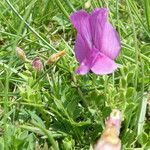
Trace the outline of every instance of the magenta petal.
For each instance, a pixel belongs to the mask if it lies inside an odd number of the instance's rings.
[[[75,55],[77,59],[77,60],[80,64],[79,68],[75,71],[79,74],[85,74],[89,72],[89,70],[91,70],[96,74],[102,74],[100,75],[112,73],[116,68],[117,70],[117,65],[114,61],[114,60],[118,55],[120,51],[120,39],[116,31],[107,19],[108,17],[108,11],[105,7],[100,9],[98,8],[93,11],[91,15],[89,14],[85,11],[81,10],[76,12],[71,15],[70,19],[74,27],[76,28],[77,32],[77,37],[75,43]]]
[[[95,61],[92,65],[91,70],[96,74],[102,75],[107,74],[109,74],[113,72],[117,69],[117,64],[115,62],[105,55],[101,53],[100,53],[95,60]]]
[[[93,44],[96,48],[100,50],[101,48],[101,43],[103,30],[104,26],[107,21],[108,12],[106,8],[104,8],[98,9],[98,8],[94,10],[91,15],[90,18],[91,32],[93,40]]]
[[[84,60],[77,69],[76,72],[78,74],[83,75],[89,72],[90,68],[89,63],[88,65],[88,61],[89,60],[85,59]]]
[[[79,11],[72,13],[70,17],[71,22],[75,28],[76,28],[78,32],[82,32],[83,26],[82,28],[82,24],[87,25],[86,23],[90,24],[87,22],[89,22],[88,19],[89,19],[89,15],[86,11],[82,10],[79,10]]]
[[[75,55],[78,62],[81,63],[85,58],[87,54],[90,50],[88,46],[85,41],[80,34],[77,34],[77,37],[75,43],[75,48],[74,46],[75,51]]]
[[[92,40],[90,26],[89,19],[90,15],[86,12],[82,10],[79,11],[72,14],[71,15],[70,19],[72,23],[76,29],[78,33],[77,32],[77,36],[75,44],[75,54],[77,59],[80,63],[85,59],[86,55],[92,46]]]
[[[91,16],[90,19],[91,28],[93,40],[93,43],[98,50],[99,48],[100,52],[101,52],[107,56],[112,59],[114,59],[118,56],[120,49],[120,40],[118,35],[116,31],[108,21],[107,19],[108,15],[108,12],[106,8],[100,8],[102,9],[97,9],[93,11]]]
[[[100,51],[110,58],[113,59],[115,59],[118,55],[120,51],[121,46],[120,39],[116,31],[109,22],[107,22],[104,27],[102,36],[101,45],[101,49]]]

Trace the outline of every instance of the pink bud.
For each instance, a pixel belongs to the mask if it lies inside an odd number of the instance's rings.
[[[116,129],[118,133],[119,136],[121,126],[122,116],[121,112],[119,110],[115,109],[113,109],[109,117],[106,121],[106,126],[110,126],[113,125]]]
[[[32,65],[34,69],[34,70],[38,71],[38,72],[43,70],[43,65],[40,59],[41,58],[35,58],[32,63]]]
[[[120,111],[116,109],[113,109],[109,117],[106,121],[106,125],[104,130],[102,134],[100,139],[99,139],[97,143],[94,147],[94,150],[121,150],[121,142],[119,138],[120,129],[121,125],[122,116]]]

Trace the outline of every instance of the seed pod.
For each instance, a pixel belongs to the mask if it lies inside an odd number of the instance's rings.
[[[26,61],[27,57],[26,59],[26,54],[25,53],[21,48],[17,47],[16,48],[16,53],[19,58],[24,61]]]
[[[46,64],[48,65],[52,64],[57,61],[64,55],[67,53],[63,50],[64,51],[57,52],[59,53],[52,54],[48,60],[47,60]]]

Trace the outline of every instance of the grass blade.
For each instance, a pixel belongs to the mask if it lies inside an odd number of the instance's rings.
[[[147,22],[148,29],[150,32],[150,0],[144,0],[145,9],[145,13]]]
[[[147,99],[148,101],[147,95],[144,95],[142,101],[141,100],[141,104],[140,108],[141,106],[139,113],[138,125],[138,129],[137,134],[140,135],[143,131],[143,126],[145,122],[146,109],[147,103]]]

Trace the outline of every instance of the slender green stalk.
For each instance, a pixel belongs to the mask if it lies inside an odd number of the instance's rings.
[[[54,1],[56,4],[67,18],[69,18],[69,14],[68,13],[60,1],[61,0],[54,0]]]
[[[132,58],[125,55],[123,55],[124,58],[133,63],[136,63],[135,59]]]
[[[121,46],[133,52],[135,52],[135,49],[132,47],[123,42],[121,44],[123,45]],[[150,64],[150,58],[147,56],[141,53],[139,53],[140,57],[145,60],[149,62]],[[130,58],[132,59],[131,56]],[[134,60],[133,62],[135,62]]]
[[[98,0],[98,3],[99,7],[103,7],[102,1],[100,0]]]
[[[150,38],[150,33],[147,29],[143,21],[139,15],[139,13],[138,13],[134,3],[132,0],[128,0],[128,4],[129,3],[133,13],[136,15],[137,19],[137,21],[138,19],[140,23],[145,31],[145,32]]]
[[[17,35],[13,34],[8,32],[0,31],[1,34],[7,35],[19,38],[19,40],[23,39],[28,42],[37,44],[38,45],[46,48],[46,49],[50,48],[48,46],[38,42],[30,40],[31,39],[24,38],[29,34],[23,35],[25,36]],[[14,44],[14,42],[13,42],[9,45]]]
[[[116,14],[117,18],[116,16],[117,20],[117,27],[120,37],[121,37],[120,27],[119,22],[119,0],[116,0]]]
[[[33,133],[39,134],[43,136],[44,134],[44,133],[40,131],[38,127],[34,127],[30,125],[20,125],[19,127],[28,131],[35,132]],[[56,133],[51,136],[54,138],[63,138],[67,135],[66,134],[61,132],[62,133],[57,133],[56,135]],[[50,134],[52,133],[50,131],[46,129],[46,131]]]
[[[49,132],[44,128],[39,125],[39,124],[34,121],[33,123],[32,121],[32,124],[41,130],[47,137],[50,143],[51,145],[52,143],[52,147],[55,149],[53,150],[59,150],[58,144],[57,144],[52,135],[52,133],[49,133],[50,131]]]
[[[16,70],[15,68],[11,68],[9,65],[5,64],[2,62],[0,62],[0,66],[2,66],[6,69],[16,74],[22,78],[24,79],[24,75]]]
[[[5,87],[4,91],[5,89],[4,94],[5,94],[4,99],[4,109],[5,113],[3,114],[7,114],[8,112],[8,107],[9,95],[8,97],[9,89],[9,77],[10,71],[7,69],[5,69],[6,76],[5,81]],[[4,134],[4,144],[5,150],[8,150],[7,141],[8,139],[7,134]],[[8,119],[6,115],[4,115],[4,129],[6,132],[7,129],[7,125],[6,127],[7,123],[7,119]]]
[[[136,85],[134,85],[136,90],[137,86],[138,75],[139,65],[139,57],[140,53],[137,41],[137,36],[136,29],[133,16],[132,17],[132,13],[131,9],[132,9],[131,5],[130,0],[126,0],[129,12],[130,17],[131,19],[132,27],[134,35],[134,39],[136,52],[136,59],[135,57],[136,63],[136,69],[135,76],[135,80],[134,84]]]
[[[45,77],[48,72],[50,72],[51,68],[52,70],[53,65],[51,66],[50,67],[50,68],[45,71],[42,75],[37,78],[35,82],[31,85],[31,88],[33,88],[39,81]]]
[[[143,131],[143,127],[145,122],[146,111],[148,98],[146,94],[147,93],[143,94],[143,98],[141,99],[139,107],[139,111],[138,115],[139,115],[138,119],[137,128],[137,133],[138,137]]]
[[[144,0],[145,9],[145,13],[147,22],[147,26],[150,33],[150,0]]]
[[[64,0],[65,2],[74,13],[76,10],[72,4],[70,0]]]
[[[88,104],[87,101],[83,95],[83,94],[80,88],[77,86],[77,89],[79,94],[82,99],[83,105],[87,108],[88,108]],[[75,75],[73,74],[72,73],[72,78],[75,84],[77,85],[77,80]]]

